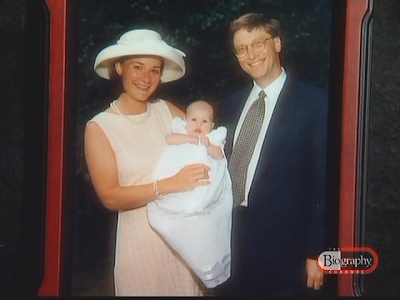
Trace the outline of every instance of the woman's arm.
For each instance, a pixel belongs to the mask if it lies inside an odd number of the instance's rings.
[[[125,187],[119,185],[117,165],[114,153],[107,138],[101,128],[95,123],[92,122],[87,125],[85,135],[85,155],[91,179],[95,189],[104,206],[111,210],[123,210],[136,208],[144,205],[156,199],[152,183]],[[208,180],[203,181],[202,179],[209,179],[208,171],[210,167],[200,164],[196,164],[185,167],[174,176],[158,181],[158,186],[161,194],[164,195],[174,192],[180,192],[192,189],[197,186],[209,184]]]

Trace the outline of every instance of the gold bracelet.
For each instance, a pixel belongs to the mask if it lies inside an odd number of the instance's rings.
[[[156,181],[153,181],[153,187],[155,196],[159,199],[162,199],[163,197],[160,192],[159,188],[158,187],[158,180],[154,180]]]

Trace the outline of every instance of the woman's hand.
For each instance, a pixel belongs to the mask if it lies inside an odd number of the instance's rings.
[[[210,183],[209,178],[209,173],[210,169],[207,165],[201,164],[192,164],[184,167],[175,175],[166,179],[158,181],[160,192],[163,195],[175,192],[182,192],[190,190],[198,186],[208,185]]]

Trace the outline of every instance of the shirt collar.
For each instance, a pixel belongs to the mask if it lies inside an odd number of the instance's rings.
[[[285,69],[282,66],[282,71],[281,75],[265,88],[264,89],[265,92],[269,99],[270,98],[274,98],[278,96],[283,86],[287,76]],[[254,86],[253,88],[253,92],[254,92],[258,95],[259,93],[262,89],[254,80],[253,82]]]

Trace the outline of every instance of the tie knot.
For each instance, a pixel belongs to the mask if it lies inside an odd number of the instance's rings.
[[[264,99],[266,96],[266,94],[264,90],[261,90],[258,95],[259,97],[259,99]]]

